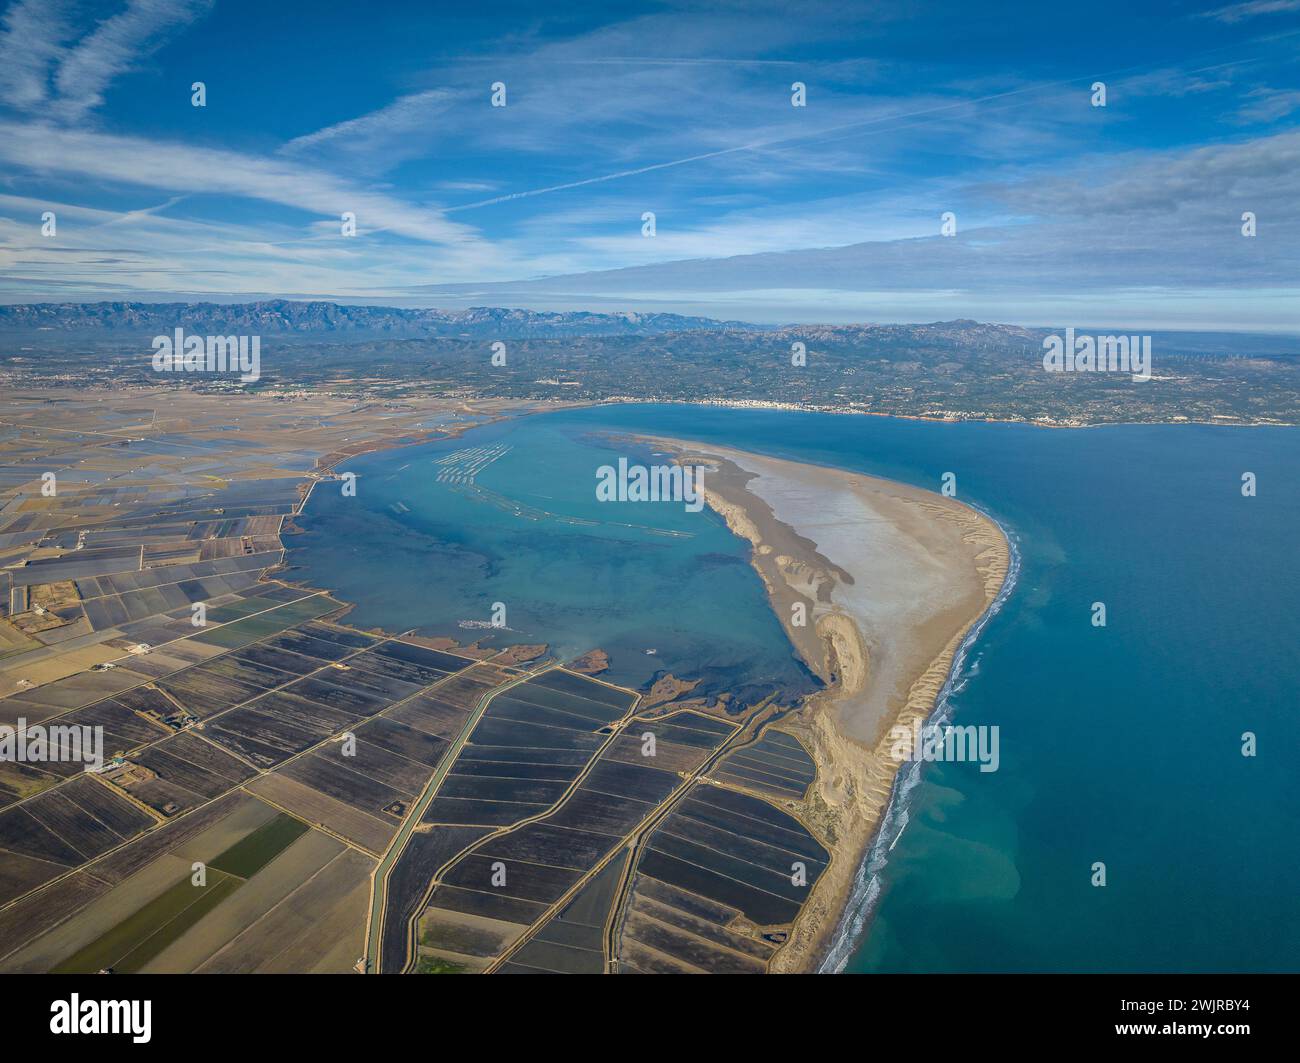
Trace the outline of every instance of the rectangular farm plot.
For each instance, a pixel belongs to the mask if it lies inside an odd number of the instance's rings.
[[[53,785],[58,781],[56,776],[27,764],[4,760],[0,765],[0,807],[27,798]]]
[[[529,901],[492,891],[470,890],[440,883],[434,890],[428,908],[441,909],[528,926],[544,915],[547,908],[546,903]]]
[[[437,693],[445,701],[466,711],[475,707],[485,694],[506,682],[513,676],[492,664],[478,663],[455,675],[438,686]]]
[[[231,653],[227,659],[249,663],[256,666],[275,669],[279,673],[299,678],[322,667],[326,662],[318,658],[301,654],[288,650],[259,643]]]
[[[431,908],[425,910],[420,920],[419,949],[421,960],[416,972],[431,971],[447,973],[480,972],[518,939],[528,927],[524,925],[443,909]]]
[[[290,683],[305,673],[296,673],[286,672],[263,663],[258,663],[241,656],[246,651],[226,654],[202,666],[202,673],[206,675],[218,676],[238,682],[257,691],[272,690]]]
[[[343,731],[363,717],[355,713],[321,704],[310,699],[282,690],[267,694],[249,703],[247,707],[261,713],[274,716],[313,732],[325,736]]]
[[[210,861],[208,866],[236,877],[247,879],[267,864],[310,828],[296,818],[280,813]]]
[[[504,709],[501,715],[488,712],[476,726],[470,738],[472,744],[499,747],[575,750],[594,752],[603,743],[605,736],[598,734],[593,728],[524,723],[508,718]]]
[[[381,716],[360,725],[355,732],[359,739],[368,745],[379,748],[431,769],[437,766],[449,745],[447,740],[412,727],[394,719]]]
[[[157,744],[154,749],[188,765],[219,783],[222,790],[238,784],[255,774],[254,769],[213,743],[191,731],[184,731]]]
[[[0,962],[0,971],[11,973],[25,971],[43,972],[50,966],[50,962],[38,962],[26,968],[21,964],[28,944],[74,917],[110,890],[107,884],[83,871],[78,871],[18,900],[0,913]],[[8,895],[6,887],[8,859],[0,861],[0,898]]]
[[[95,818],[107,827],[123,841],[128,841],[154,826],[157,821],[143,810],[97,779],[85,776],[71,780],[59,789],[60,794],[78,806],[83,815]]]
[[[344,690],[309,679],[261,696],[210,721],[207,727],[213,738],[259,766],[268,767],[334,734],[343,732],[369,712],[377,711],[383,705],[368,697],[357,697]]]
[[[605,971],[604,930],[627,860],[624,853],[611,861],[586,884],[570,902],[539,928],[532,938],[510,956],[509,961],[498,968],[498,973],[542,973],[599,974]]]
[[[356,690],[389,703],[402,700],[416,694],[424,684],[398,678],[364,667],[354,667],[354,662],[360,661],[366,654],[360,654],[335,663],[329,668],[315,674],[313,678],[318,677],[349,690]]]
[[[766,958],[748,955],[696,932],[697,926],[689,927],[674,921],[676,913],[670,909],[653,909],[647,904],[632,906],[625,919],[620,942],[620,973],[669,973],[763,974],[766,969]]]
[[[0,846],[0,903],[5,903],[22,896],[70,870],[70,865],[36,858]],[[12,822],[0,822],[0,830],[12,829]]]
[[[167,816],[202,803],[234,787],[254,774],[254,770],[234,757],[191,735],[178,735],[176,739],[166,741],[134,755],[133,763],[144,767],[154,774],[153,784],[127,786],[130,794]],[[178,745],[177,739],[187,740]]]
[[[335,641],[323,639],[307,633],[302,629],[294,629],[272,637],[259,644],[269,648],[286,650],[325,663],[336,661],[355,652],[358,648]]]
[[[6,698],[0,703],[5,711],[0,711],[0,717],[12,724],[19,716],[27,718],[29,722],[39,722],[64,711],[88,706],[126,690],[146,683],[149,677],[131,670],[123,665],[106,671],[78,671],[74,674]],[[100,647],[98,651],[106,658],[112,656],[111,651],[105,654]]]
[[[389,641],[348,660],[349,666],[375,672],[392,678],[401,679],[419,686],[427,686],[468,666],[471,662],[464,658],[398,641]]]
[[[741,912],[760,927],[790,924],[829,860],[829,854],[797,820],[761,800],[719,787],[696,784],[689,795],[652,835],[637,869],[642,873]]]
[[[264,775],[246,784],[245,789],[308,822],[340,836],[376,856],[384,851],[398,827],[398,820],[394,817],[367,812],[317,790],[301,782],[277,772]]]
[[[376,637],[353,629],[340,627],[319,621],[309,621],[298,626],[296,630],[299,634],[355,649],[362,649],[373,645],[378,641]]]
[[[329,733],[317,728],[306,728],[269,713],[260,712],[251,707],[243,707],[226,713],[205,727],[205,735],[260,768],[270,768],[322,740]]]
[[[348,972],[363,949],[365,911],[373,860],[313,831],[284,853],[276,867],[267,869],[193,930],[191,938],[203,937],[191,945],[190,955],[199,973],[282,973]],[[154,966],[173,965],[167,969],[190,969],[178,949],[189,942],[181,941],[175,953],[161,955]],[[329,845],[341,850],[316,871],[316,866],[330,853]],[[220,940],[227,942],[217,949],[210,944]]]
[[[82,776],[0,812],[0,903],[13,899],[72,869],[121,845],[153,826],[155,820],[96,780]]]
[[[55,973],[90,973],[103,969],[128,973],[138,971],[234,892],[249,878],[274,859],[306,830],[307,826],[281,813],[265,823],[208,862],[205,882],[196,885],[190,876],[183,879],[54,968]]]
[[[526,684],[531,689],[552,689],[564,694],[577,696],[587,700],[605,703],[620,711],[615,714],[620,715],[628,709],[636,697],[623,690],[594,679],[561,669],[554,669],[540,675]]]
[[[219,626],[194,637],[198,641],[227,648],[239,648],[295,626],[305,620],[312,619],[335,611],[343,607],[339,603],[325,595],[315,595]]]
[[[442,697],[445,685],[433,691],[420,694],[395,707],[387,716],[447,741],[455,739],[463,729],[471,713],[472,706],[460,706]]]
[[[397,822],[414,794],[410,791],[397,789],[359,771],[351,762],[353,758],[339,756],[339,745],[332,745],[331,749],[317,751],[296,760],[282,768],[278,773],[376,818],[392,817]]]
[[[542,903],[548,905],[559,899],[580,878],[580,871],[518,861],[510,863],[477,853],[462,859],[442,877],[442,884],[503,897]]]
[[[349,682],[347,672],[330,669],[289,684],[281,689],[286,693],[357,716],[371,716],[385,708],[392,701],[386,695],[370,690],[364,690]]]
[[[160,818],[176,817],[196,808],[221,791],[216,789],[211,796],[189,788],[178,781],[196,774],[191,766],[168,755],[151,750],[145,750],[134,759],[125,761],[105,772],[103,778],[134,801],[151,808]],[[216,784],[209,782],[205,788],[210,788]]]
[[[622,733],[606,755],[610,760],[649,766],[672,772],[689,772],[698,768],[719,745],[736,730],[735,726],[685,710],[666,717],[645,721],[637,720]]]
[[[607,738],[598,732],[620,718],[631,704],[634,696],[624,694],[618,703],[597,701],[539,686],[533,680],[513,686],[494,696],[426,813],[423,822],[503,826],[537,815],[558,800]],[[550,768],[542,779],[529,768],[536,763]],[[568,755],[559,764],[550,754],[554,750]],[[487,767],[480,754],[486,752],[492,767]],[[469,770],[460,772],[462,760]]]
[[[372,728],[364,727],[352,733],[352,738],[331,742],[312,752],[303,760],[319,760],[343,772],[359,775],[391,788],[404,797],[413,797],[423,789],[432,772],[432,766],[406,757],[368,741],[367,737]],[[423,753],[427,750],[416,750]]]
[[[543,820],[526,824],[491,840],[490,848],[485,846],[483,851],[490,856],[510,863],[515,861],[530,862],[585,871],[594,866],[610,847],[610,836],[587,831],[561,828],[549,824]]]
[[[816,775],[816,767],[811,757],[793,736],[769,729],[757,743],[729,754],[723,760],[715,774],[721,780],[749,789],[792,800],[802,800]]]
[[[266,688],[221,675],[204,666],[199,666],[157,682],[156,686],[165,693],[177,704],[193,715],[201,719],[243,703],[263,693]]]
[[[60,718],[59,723],[71,726],[104,727],[104,751],[127,751],[164,737],[170,732],[160,721],[146,717],[119,701],[110,699],[84,709],[79,709]],[[175,706],[167,705],[168,712],[175,711]]]

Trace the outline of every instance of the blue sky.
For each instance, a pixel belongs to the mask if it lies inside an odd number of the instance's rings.
[[[391,304],[685,312],[762,321],[918,321],[960,317],[1027,323],[1300,331],[1300,0],[1248,0],[1238,3],[808,3],[629,4],[247,3],[240,0],[9,0],[0,17],[0,301],[302,297]],[[1258,236],[1241,236],[1242,212],[1257,214]],[[357,236],[340,234],[342,212],[356,213]],[[1092,107],[1093,81],[1106,82],[1106,107]],[[190,105],[194,81],[206,83],[207,106]],[[793,82],[806,84],[807,107],[791,106]],[[57,234],[41,235],[42,212],[56,212]],[[506,107],[491,106],[492,83],[506,84]],[[943,212],[956,215],[956,236],[939,234]],[[656,214],[655,236],[642,236],[644,212]]]

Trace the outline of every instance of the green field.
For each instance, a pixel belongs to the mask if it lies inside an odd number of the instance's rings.
[[[315,595],[222,625],[193,637],[196,641],[229,649],[239,648],[340,608],[340,604],[326,595]]]
[[[51,973],[93,973],[111,967],[116,974],[137,972],[306,832],[310,828],[298,820],[282,812],[224,851],[208,864],[206,886],[194,886],[189,878],[183,879],[89,944],[55,966]]]
[[[285,814],[279,814],[227,849],[209,864],[209,868],[243,879],[249,878],[310,829],[305,823]]]
[[[418,974],[454,974],[463,973],[465,969],[464,965],[457,964],[436,956],[421,956],[414,971]]]

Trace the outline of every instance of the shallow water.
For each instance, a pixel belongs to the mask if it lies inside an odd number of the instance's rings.
[[[642,530],[520,519],[396,469],[430,455],[492,443],[516,432],[517,449],[479,475],[485,487],[565,516],[607,520],[591,489],[594,465],[617,454],[586,439],[599,430],[655,432],[862,471],[937,490],[944,472],[956,473],[959,498],[982,506],[1016,533],[1024,564],[1016,591],[977,641],[951,708],[955,722],[1000,727],[1001,769],[981,774],[973,764],[926,764],[908,798],[907,825],[879,875],[879,901],[848,970],[1293,970],[1299,968],[1300,778],[1293,761],[1300,744],[1300,568],[1295,549],[1300,516],[1300,433],[1293,429],[1122,425],[1078,431],[695,407],[619,406],[550,415],[470,433],[461,440],[358,459],[359,499],[317,491],[290,557],[315,582],[359,603],[355,622],[452,633],[459,618],[486,618],[495,599],[508,602],[510,626],[567,653],[603,645],[624,680],[642,681],[660,667],[725,683],[808,686],[738,542],[715,517],[647,504],[629,506],[655,515],[633,521],[693,535],[671,539]],[[1257,474],[1258,496],[1244,499],[1239,488],[1245,470]],[[1242,757],[1242,733],[1257,735],[1258,756]],[[1106,603],[1107,626],[1092,626],[1092,603]],[[1090,885],[1096,861],[1106,864],[1106,887]],[[385,508],[397,500],[412,507],[406,515]]]
[[[544,642],[562,659],[601,647],[611,656],[610,679],[639,686],[663,670],[702,680],[701,692],[778,691],[789,701],[816,687],[768,606],[761,582],[748,563],[748,544],[736,539],[710,509],[690,513],[681,502],[598,502],[595,495],[596,469],[628,455],[653,464],[650,450],[613,449],[581,427],[549,418],[532,418],[469,432],[464,438],[365,456],[347,465],[358,476],[356,497],[343,497],[339,484],[322,484],[314,492],[302,522],[307,532],[290,540],[292,577],[333,590],[356,606],[349,623],[453,637],[464,643],[485,636],[497,643]],[[504,606],[506,631],[493,635],[490,625],[497,602]]]

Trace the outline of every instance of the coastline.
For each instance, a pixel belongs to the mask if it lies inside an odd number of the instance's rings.
[[[876,831],[867,848],[837,927],[818,967],[818,973],[841,973],[874,913],[880,890],[879,874],[884,868],[889,855],[909,820],[907,799],[912,790],[921,780],[921,762],[911,762],[895,774],[888,800]],[[942,727],[950,718],[948,698],[957,687],[965,660],[982,630],[1012,594],[1019,576],[1020,556],[1015,540],[1005,527],[989,516],[1000,529],[1010,546],[1010,564],[1000,590],[988,607],[969,628],[952,658],[946,678],[935,700],[928,723]]]
[[[574,402],[574,408],[640,404],[700,406],[739,410],[758,410],[830,414],[841,416],[861,416],[956,425],[965,423],[1018,425],[1048,429],[1091,429],[1130,426],[1191,426],[1214,427],[1299,427],[1295,422],[1265,419],[1245,420],[1226,416],[1222,419],[1196,420],[1191,418],[1138,421],[1084,421],[954,415],[950,416],[888,412],[863,408],[769,400],[712,398],[694,399],[643,398],[632,396],[611,396],[603,399]]]
[[[655,437],[680,461],[709,463],[704,499],[751,548],[751,562],[767,588],[770,602],[800,657],[827,685],[783,725],[807,744],[818,767],[817,781],[796,813],[823,839],[833,857],[769,968],[774,972],[820,971],[846,929],[856,933],[869,878],[868,858],[881,837],[906,766],[890,756],[891,729],[926,722],[944,701],[971,641],[1004,598],[1014,574],[1012,549],[1003,528],[977,509],[938,494],[854,472],[760,456],[730,448]]]
[[[789,940],[770,963],[772,973],[809,973],[825,969],[837,944],[852,947],[860,930],[871,855],[883,836],[906,767],[920,767],[888,757],[890,727],[928,721],[941,704],[973,634],[978,632],[1006,586],[1012,555],[1004,532],[992,519],[964,503],[900,483],[831,467],[770,458],[742,450],[654,436],[635,437],[668,449],[679,460],[700,457],[719,464],[724,478],[710,474],[704,489],[705,502],[724,519],[731,531],[751,543],[751,564],[762,578],[770,603],[802,661],[828,685],[777,727],[801,738],[819,767],[818,781],[805,803],[785,807],[824,840],[833,858],[791,928]],[[813,487],[822,500],[839,489],[862,488],[925,515],[920,525],[943,519],[973,536],[974,555],[991,550],[976,606],[942,618],[952,633],[916,659],[905,683],[895,676],[895,706],[879,702],[866,714],[846,711],[879,676],[859,621],[835,599],[835,590],[857,587],[864,570],[843,548],[822,550],[815,532],[764,497],[763,480],[773,480],[781,469],[787,481]],[[302,513],[315,482],[330,478],[339,460],[320,463],[294,516]],[[397,449],[430,441],[418,438],[367,445],[363,452]],[[811,623],[799,627],[791,623],[791,605],[802,600]],[[492,416],[484,424],[550,410],[526,409]],[[460,436],[466,428],[458,426],[446,435]],[[842,774],[830,780],[826,766]]]

